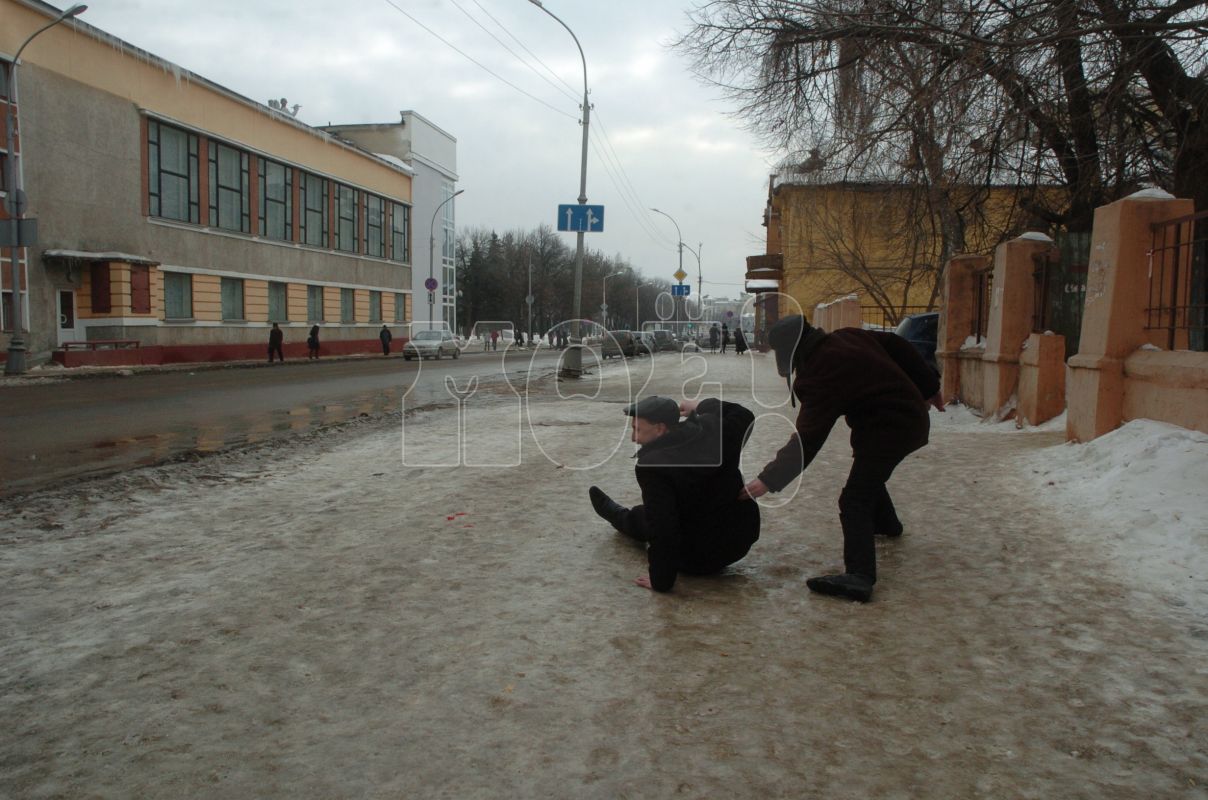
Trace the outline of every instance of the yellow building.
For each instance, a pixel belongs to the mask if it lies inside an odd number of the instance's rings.
[[[937,307],[940,299],[939,278],[943,261],[940,220],[929,212],[919,189],[909,186],[879,183],[812,183],[776,182],[775,176],[770,184],[766,223],[768,227],[768,253],[782,253],[779,291],[792,297],[808,313],[817,305],[854,293],[863,307],[878,307],[877,322],[894,323],[900,315]],[[1017,187],[993,187],[968,190],[963,218],[964,242],[960,252],[988,253],[1001,241],[1020,232],[1029,217],[1017,204],[1021,194]],[[793,313],[782,308],[780,314]]]

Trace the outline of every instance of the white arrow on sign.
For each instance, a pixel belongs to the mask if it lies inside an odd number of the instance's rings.
[[[591,230],[594,226],[596,219],[593,212],[589,207],[586,213],[587,230]]]
[[[568,207],[566,210],[566,225],[567,229],[571,229],[573,218],[573,209]]]

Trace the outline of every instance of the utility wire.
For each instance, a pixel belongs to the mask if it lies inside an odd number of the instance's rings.
[[[451,4],[456,8],[509,53],[540,78],[557,91],[576,103],[580,102],[580,98],[575,95],[573,91],[569,93],[538,70],[516,52],[472,15],[455,0],[450,0]]]
[[[499,75],[457,47],[424,24],[411,14],[401,8],[392,0],[384,0],[384,2],[409,19],[424,30],[465,58],[511,88],[545,106],[556,113],[571,119],[578,119],[577,116],[561,110],[542,99],[528,92]]]
[[[561,83],[577,97],[577,89],[569,84],[534,53],[516,36],[502,23],[495,17],[477,0],[473,0],[476,5],[502,30],[509,36],[527,53],[552,76]]]
[[[660,243],[666,245],[669,241],[665,235],[660,232],[659,226],[655,224],[646,204],[642,200],[624,168],[623,163],[613,147],[602,122],[598,110],[596,116],[599,131],[602,136],[618,167],[624,182],[628,188],[633,199],[647,222],[642,226],[649,232],[653,231],[654,238]],[[672,242],[672,247],[678,243]]]

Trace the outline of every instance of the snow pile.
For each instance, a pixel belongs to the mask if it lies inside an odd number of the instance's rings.
[[[1193,594],[1195,606],[1208,610],[1208,488],[1208,435],[1152,420],[1134,420],[1113,432],[1084,444],[1067,444],[1041,450],[1029,458],[1033,473],[1039,480],[1042,499],[1076,513],[1086,522],[1080,527],[1091,539],[1112,541],[1120,557],[1155,587]]]
[[[932,409],[930,415],[932,430],[950,430],[963,433],[969,432],[978,433],[997,433],[1010,434],[1022,432],[1034,432],[1047,433],[1064,431],[1066,424],[1066,412],[1042,424],[1034,426],[1021,424],[1020,420],[1016,418],[1002,420],[981,416],[968,406],[957,403],[949,403],[943,413]]]

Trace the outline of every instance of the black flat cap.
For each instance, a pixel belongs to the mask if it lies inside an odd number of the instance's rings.
[[[783,318],[774,324],[768,331],[768,343],[775,352],[778,372],[782,377],[789,377],[793,368],[794,356],[797,348],[801,341],[812,328],[802,315],[792,315]]]
[[[653,395],[625,407],[624,413],[629,416],[636,416],[653,423],[660,423],[671,425],[678,423],[680,416],[678,403],[670,398]]]

